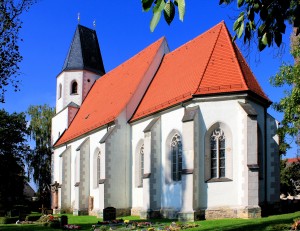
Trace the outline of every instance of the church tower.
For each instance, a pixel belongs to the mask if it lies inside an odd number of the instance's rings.
[[[96,31],[78,24],[61,72],[57,77],[56,84],[56,116],[52,119],[54,120],[52,124],[56,124],[57,127],[52,127],[52,138],[54,143],[69,125],[77,112],[86,96],[96,80],[105,74],[103,62],[96,33]]]

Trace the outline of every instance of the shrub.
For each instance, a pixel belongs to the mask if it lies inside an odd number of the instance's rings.
[[[25,221],[36,221],[42,216],[40,215],[28,215],[27,217],[26,215]]]
[[[101,226],[100,226],[99,230],[102,231],[107,231],[111,228],[109,226],[105,225]]]
[[[17,223],[15,222],[19,220],[19,217],[0,217],[0,224],[12,224]]]
[[[58,221],[54,221],[50,222],[50,225],[48,225],[52,228],[60,228],[60,222]]]
[[[296,218],[298,219],[294,219],[294,223],[292,225],[292,230],[300,230],[300,218]]]

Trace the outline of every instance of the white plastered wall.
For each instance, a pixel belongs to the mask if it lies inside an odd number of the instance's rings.
[[[79,71],[65,71],[60,74],[57,78],[56,91],[56,110],[57,114],[59,112],[71,102],[73,102],[78,105],[80,106],[82,103],[87,94],[94,83],[99,77],[99,75],[97,75],[91,72],[87,71],[77,70]],[[78,85],[77,94],[71,94],[71,86],[74,80],[75,81],[76,81]],[[60,83],[62,86],[62,91],[61,98],[59,98],[59,89]]]
[[[51,129],[52,135],[52,143],[54,144],[62,134],[68,127],[68,116],[69,110],[70,109],[66,108],[63,110],[59,112],[61,113],[56,114],[52,119],[52,131]]]
[[[136,159],[137,155],[136,154],[137,149],[140,144],[141,143],[139,142],[144,140],[144,133],[143,131],[150,122],[151,122],[152,118],[150,118],[137,124],[132,126],[131,135],[132,133],[131,142],[131,147],[132,166],[131,164],[132,170],[131,179],[132,183],[131,188],[132,196],[131,194],[132,202],[132,208],[142,208],[143,204],[143,188],[141,187],[137,187],[136,183],[136,174],[138,174],[139,169],[136,169],[136,163],[138,162]]]
[[[200,156],[199,160],[200,164],[199,169],[199,207],[202,209],[218,207],[232,207],[240,205],[242,201],[239,201],[240,195],[243,191],[241,187],[242,180],[240,176],[242,171],[241,166],[243,166],[243,155],[241,151],[241,146],[239,138],[243,135],[241,131],[241,116],[239,106],[237,100],[222,100],[218,101],[213,101],[197,103],[200,108],[199,122],[200,130]],[[205,150],[205,146],[210,144],[205,144],[204,139],[207,130],[217,122],[223,123],[231,130],[232,136],[232,146],[231,150],[226,150],[226,152],[231,152],[232,158],[232,181],[224,182],[216,182],[206,183],[204,177],[203,179],[204,173],[206,167],[210,168],[210,166],[205,166],[204,156]],[[226,140],[226,133],[225,138]]]

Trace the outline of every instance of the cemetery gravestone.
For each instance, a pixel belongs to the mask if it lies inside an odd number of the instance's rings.
[[[112,207],[108,207],[104,209],[103,210],[103,221],[108,221],[117,219],[116,218],[116,208]]]

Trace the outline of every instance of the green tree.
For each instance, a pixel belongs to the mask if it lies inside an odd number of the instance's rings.
[[[300,161],[295,162],[291,163],[288,163],[287,160],[281,160],[280,167],[280,183],[281,193],[283,193],[286,195],[290,194],[291,195],[296,195],[297,193],[293,181],[297,181],[300,180]]]
[[[0,112],[0,208],[6,210],[11,209],[13,205],[21,204],[23,197],[23,192],[24,182],[26,179],[25,174],[25,170],[24,161],[30,151],[30,148],[27,142],[27,138],[29,134],[27,127],[27,122],[24,113],[14,113],[10,114],[2,109]]]
[[[0,55],[1,59],[0,78],[0,102],[4,102],[5,97],[4,97],[7,85],[11,84],[17,92],[18,88],[19,82],[16,77],[19,75],[19,64],[22,60],[22,57],[20,53],[18,44],[20,40],[19,33],[22,26],[22,21],[20,20],[20,16],[24,11],[28,10],[31,5],[36,1],[34,0],[1,0],[0,3]]]
[[[28,156],[27,161],[29,168],[29,172],[33,174],[33,179],[38,187],[38,191],[42,201],[46,206],[50,206],[50,195],[51,173],[51,124],[51,120],[55,113],[55,109],[45,104],[44,105],[32,106],[29,107],[27,112],[30,117],[30,121],[29,130],[32,138],[35,142],[35,146],[31,153]]]
[[[234,3],[236,3],[240,13],[233,25],[233,28],[236,33],[233,39],[243,37],[245,43],[254,40],[258,40],[258,47],[261,52],[266,46],[271,46],[275,43],[279,47],[282,42],[282,36],[285,32],[287,24],[290,24],[297,29],[297,34],[299,33],[300,25],[300,4],[299,0],[219,0],[219,4],[228,5]],[[177,6],[180,20],[183,21],[185,10],[185,0],[142,0],[142,7],[144,11],[148,11],[152,8],[153,16],[150,25],[151,32],[153,31],[157,25],[163,11],[165,20],[169,25],[173,20]]]
[[[300,64],[298,60],[300,59],[300,37],[295,37],[293,41],[291,52],[295,60],[295,64],[288,64],[286,63],[281,66],[279,72],[275,76],[271,78],[271,84],[276,87],[285,88],[285,94],[283,98],[278,102],[273,104],[274,109],[279,112],[283,113],[283,118],[281,122],[281,126],[279,127],[278,132],[280,139],[280,152],[285,153],[291,146],[291,142],[288,141],[287,138],[291,137],[295,139],[300,129],[300,71]]]

